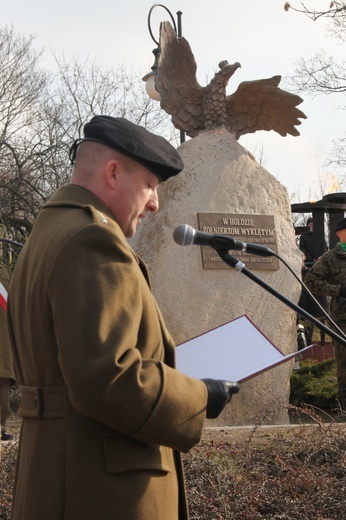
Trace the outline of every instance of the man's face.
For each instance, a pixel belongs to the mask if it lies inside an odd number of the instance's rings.
[[[114,189],[110,195],[108,206],[115,219],[123,231],[126,237],[131,238],[136,232],[137,227],[148,212],[158,212],[159,204],[157,189],[160,182],[157,176],[140,164],[131,160],[126,168],[118,163],[115,173]]]
[[[345,228],[335,232],[338,237],[340,242],[345,243],[346,243],[346,228]]]

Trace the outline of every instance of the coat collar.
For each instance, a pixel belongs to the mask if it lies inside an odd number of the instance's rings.
[[[342,249],[339,242],[335,245],[335,251],[338,256],[346,256],[346,252]]]
[[[112,214],[100,199],[90,191],[80,186],[72,184],[68,184],[59,188],[48,201],[44,204],[43,208],[60,207],[78,207],[82,208],[85,206],[92,206],[102,214],[108,216],[118,226]],[[126,242],[128,247],[141,269],[143,274],[146,279],[149,286],[150,286],[150,280],[148,271],[146,266],[142,259],[135,253],[127,241]],[[126,239],[124,235],[124,241]]]
[[[115,220],[111,213],[102,201],[90,191],[83,187],[72,184],[61,186],[50,199],[44,204],[43,208],[56,207],[62,206],[79,207],[87,206],[91,205],[99,211],[107,215],[110,219]]]

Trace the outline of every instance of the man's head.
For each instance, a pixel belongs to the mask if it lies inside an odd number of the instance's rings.
[[[307,220],[307,227],[308,227],[310,232],[313,232],[313,217],[309,217]]]
[[[337,222],[335,229],[336,234],[338,237],[340,242],[345,243],[346,243],[346,218],[343,218]]]
[[[71,149],[73,153],[71,159],[73,163],[75,157],[75,153],[80,142],[95,142],[110,147],[140,163],[157,176],[161,181],[165,181],[170,177],[178,174],[184,167],[182,159],[174,147],[164,138],[150,132],[143,127],[133,123],[123,118],[100,115],[101,116],[94,116],[84,127],[84,138],[74,143]]]
[[[163,138],[149,132],[145,129],[122,118],[114,118],[107,116],[95,116],[84,128],[84,139],[78,142],[72,149],[75,165],[71,179],[72,183],[85,187],[99,197],[111,212],[126,236],[130,237],[135,234],[137,226],[148,212],[156,212],[159,206],[157,188],[160,183],[177,174],[183,169],[183,163],[177,151]]]

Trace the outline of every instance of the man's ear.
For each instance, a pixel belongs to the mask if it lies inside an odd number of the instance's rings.
[[[114,189],[117,183],[120,170],[118,161],[117,161],[113,159],[109,161],[108,161],[105,168],[105,177],[106,183],[109,188]]]

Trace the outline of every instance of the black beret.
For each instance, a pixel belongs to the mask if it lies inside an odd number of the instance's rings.
[[[338,221],[335,228],[335,232],[338,231],[339,231],[346,228],[346,218],[342,218],[342,219]]]
[[[307,226],[309,223],[313,223],[313,217],[309,217],[307,220]]]
[[[84,134],[85,138],[81,141],[95,141],[115,149],[125,155],[130,157],[141,164],[164,181],[182,171],[184,164],[177,150],[164,138],[150,132],[143,127],[133,123],[124,118],[119,117],[115,118],[110,116],[100,115],[93,117],[84,127]]]

